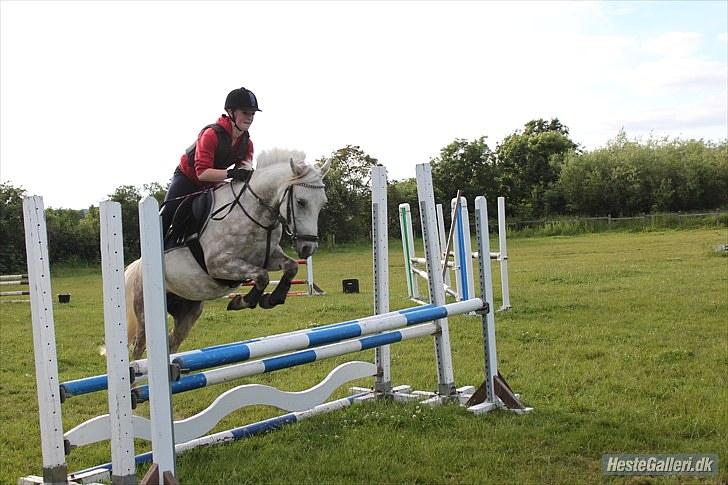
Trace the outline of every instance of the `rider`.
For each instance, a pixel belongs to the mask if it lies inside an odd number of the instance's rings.
[[[174,173],[166,196],[162,213],[163,235],[171,225],[175,211],[186,195],[212,186],[228,179],[247,181],[252,173],[253,143],[249,136],[248,130],[254,119],[255,114],[259,110],[256,96],[248,89],[242,87],[232,90],[226,97],[224,108],[226,114],[221,115],[216,122],[203,128],[194,144],[182,155],[181,160]]]

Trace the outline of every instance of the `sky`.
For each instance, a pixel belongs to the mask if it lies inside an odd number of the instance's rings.
[[[720,141],[728,137],[728,1],[551,2],[323,1],[270,2],[122,1],[45,2],[0,0],[0,180],[43,197],[46,207],[82,209],[97,204],[122,185],[167,184],[185,149],[194,141],[200,129],[222,115],[225,95],[241,85],[256,93],[261,110],[250,130],[256,153],[273,148],[302,149],[311,163],[347,145],[357,145],[388,168],[390,179],[414,177],[416,164],[429,161],[456,138],[472,140],[485,135],[491,148],[532,119],[556,117],[569,128],[572,140],[589,150],[603,146],[623,128],[629,138],[674,137]]]

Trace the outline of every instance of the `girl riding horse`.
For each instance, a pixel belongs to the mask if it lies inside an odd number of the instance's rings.
[[[247,180],[251,174],[254,149],[248,131],[253,122],[255,113],[260,111],[256,96],[248,89],[242,87],[232,90],[226,97],[224,108],[226,114],[221,115],[215,123],[205,126],[199,134],[196,142],[191,145],[182,156],[179,164],[175,170],[166,196],[162,211],[162,228],[165,235],[172,224],[175,211],[185,196],[222,182],[226,179]]]

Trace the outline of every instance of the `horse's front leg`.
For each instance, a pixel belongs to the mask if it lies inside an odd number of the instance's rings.
[[[247,263],[243,262],[241,266],[242,272],[248,278],[253,280],[254,285],[251,289],[245,296],[237,295],[228,302],[227,310],[237,310],[249,308],[255,308],[259,303],[266,287],[269,285],[269,276],[267,270]]]
[[[279,282],[275,289],[269,294],[265,294],[261,297],[260,304],[261,308],[270,308],[284,303],[291,287],[292,281],[296,275],[298,270],[298,263],[293,259],[289,257],[279,248],[271,255],[271,263],[269,266],[270,269],[279,269],[284,271]]]

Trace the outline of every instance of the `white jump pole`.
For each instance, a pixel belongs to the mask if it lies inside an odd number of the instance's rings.
[[[443,284],[440,249],[437,231],[437,225],[430,163],[416,164],[416,175],[419,207],[423,231],[425,252],[427,260],[428,280],[430,296],[430,303],[439,306],[445,304],[445,294]],[[453,396],[456,392],[454,378],[448,322],[447,318],[434,320],[440,331],[435,337],[435,346],[438,375],[438,394],[442,397]]]
[[[164,473],[169,472],[176,477],[175,464],[174,432],[171,399],[169,351],[166,323],[167,319],[162,236],[158,202],[152,196],[146,196],[139,204],[140,241],[142,260],[145,329],[147,341],[148,366],[149,370],[148,381],[150,392],[150,406],[153,464],[158,465],[159,477],[158,483],[165,483]]]
[[[506,239],[505,206],[505,197],[498,197],[497,201],[498,205],[498,222],[499,244],[499,257],[501,277],[502,299],[502,303],[501,310],[507,310],[511,308],[509,293],[508,262]]]
[[[111,445],[112,485],[131,485],[136,483],[136,475],[134,445],[134,434],[131,399],[131,386],[129,368],[125,291],[122,221],[121,205],[117,202],[103,201],[100,205],[100,233],[104,306],[105,338],[107,355],[108,397]]]
[[[409,299],[418,300],[421,298],[419,292],[418,282],[416,276],[412,270],[412,259],[415,255],[414,240],[412,225],[411,211],[409,203],[404,203],[399,205],[399,213],[404,259],[404,263],[406,274]]]
[[[447,236],[445,230],[443,212],[442,204],[437,204],[436,209],[438,228],[439,241],[441,250],[442,259],[445,265],[445,269],[443,279],[445,286],[449,288],[451,287],[451,267],[448,263],[449,256],[444,253],[444,251],[447,245]]]
[[[378,165],[372,168],[371,175],[372,201],[372,234],[373,246],[374,314],[383,314],[389,312],[388,238],[387,215],[387,172],[384,166]],[[392,390],[391,377],[391,361],[389,344],[375,348],[375,364],[377,368],[377,376],[375,382],[375,392],[388,393]]]
[[[25,237],[30,295],[37,393],[39,410],[43,472],[42,483],[66,483],[67,477],[59,384],[55,333],[46,225],[42,198],[37,196],[23,198],[23,206]],[[32,480],[37,477],[27,477]]]

